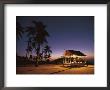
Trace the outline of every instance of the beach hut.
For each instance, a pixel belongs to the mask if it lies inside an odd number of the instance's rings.
[[[86,60],[84,58],[86,55],[80,51],[72,50],[65,50],[64,54],[63,58],[64,57],[63,61],[63,65],[76,66],[84,66],[86,64]]]

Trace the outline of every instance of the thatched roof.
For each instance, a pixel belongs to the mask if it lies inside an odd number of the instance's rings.
[[[73,50],[66,50],[64,53],[65,56],[77,55],[78,56],[87,56],[85,54],[79,51]]]

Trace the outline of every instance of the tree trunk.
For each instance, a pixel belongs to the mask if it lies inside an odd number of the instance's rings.
[[[36,52],[37,55],[36,62],[35,66],[38,66],[39,65],[40,57],[40,44],[38,44],[37,51],[36,50],[37,54]]]

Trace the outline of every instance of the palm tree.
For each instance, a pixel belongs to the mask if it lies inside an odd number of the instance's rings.
[[[28,57],[32,55],[32,47],[31,42],[31,38],[29,38],[28,42],[27,40],[28,45],[27,43],[26,53],[26,57]]]
[[[52,49],[51,51],[50,46],[46,45],[44,48],[44,52],[43,50],[44,53],[44,57],[46,61],[51,57]]]
[[[47,37],[49,37],[49,35],[47,31],[45,30],[46,26],[41,22],[32,21],[34,22],[31,22],[35,25],[33,27],[31,26],[32,27],[27,27],[26,33],[27,32],[28,33],[27,36],[31,38],[32,42],[32,46],[35,51],[37,56],[36,62],[38,65],[38,61],[40,60],[41,49],[40,51],[41,48],[41,44],[42,45],[45,43],[49,43],[47,41]]]
[[[50,36],[49,35],[47,31],[45,29],[46,26],[41,22],[39,22],[33,21],[33,23],[35,24],[36,32],[35,30],[35,35],[34,40],[36,45],[37,43],[37,56],[40,52],[41,46],[43,43],[47,43],[47,41],[46,37]]]
[[[23,28],[21,25],[18,21],[16,21],[16,40],[19,40],[20,38],[22,38],[22,35],[24,33]],[[16,52],[16,57],[18,57],[18,53]],[[18,43],[16,42],[16,43]],[[16,44],[17,45],[17,44]]]
[[[21,37],[22,39],[22,34],[24,33],[23,28],[19,22],[16,22],[16,37],[18,41]]]

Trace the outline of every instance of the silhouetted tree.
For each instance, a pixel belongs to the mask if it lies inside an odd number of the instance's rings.
[[[41,22],[32,21],[34,22],[32,22],[34,25],[35,26],[27,27],[26,33],[27,31],[27,36],[31,38],[32,44],[31,42],[32,46],[32,47],[35,51],[37,56],[36,59],[36,65],[37,63],[36,67],[38,65],[38,61],[42,59],[40,59],[41,52],[40,48],[41,50],[41,45],[45,44],[43,43],[48,43],[47,40],[46,36],[47,37],[49,37],[49,35],[47,31],[45,30],[46,26]]]
[[[19,22],[17,20],[16,22],[16,40],[20,40],[18,39],[22,38],[22,34],[24,33],[23,28]],[[16,58],[18,58],[18,53],[16,51]],[[16,43],[17,45],[17,42]]]
[[[26,58],[30,59],[29,58],[31,55],[32,57],[32,47],[31,42],[32,44],[31,39],[30,37],[28,41],[27,40],[28,45],[27,43],[26,54]]]
[[[18,41],[21,37],[22,39],[22,34],[24,33],[23,28],[19,22],[16,22],[16,38]]]
[[[49,60],[50,56],[51,58],[52,49],[51,51],[50,46],[46,45],[44,48],[43,54],[44,52],[44,57],[46,61]]]

